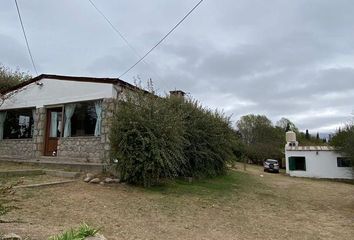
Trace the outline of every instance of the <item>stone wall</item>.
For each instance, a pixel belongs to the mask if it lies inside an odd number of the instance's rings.
[[[109,134],[111,127],[113,115],[114,107],[114,99],[104,99],[102,105],[102,118],[101,135],[98,137],[78,137],[60,138],[58,145],[58,157],[63,158],[80,158],[84,159],[88,162],[102,163],[109,160],[110,156],[110,145]]]
[[[45,139],[46,119],[46,109],[44,108],[37,108],[34,115],[34,130],[33,137],[34,141],[33,148],[34,156],[37,158],[43,155],[45,146]]]
[[[101,143],[103,146],[104,152],[104,156],[103,160],[105,161],[109,161],[110,155],[110,151],[111,149],[109,135],[112,123],[113,116],[114,110],[114,99],[104,99],[102,106],[102,118],[101,139]]]
[[[34,157],[33,144],[34,143],[33,139],[5,139],[0,141],[0,153],[1,157],[21,157],[32,158]]]
[[[101,137],[88,136],[83,137],[74,137],[60,138],[58,144],[58,157],[63,158],[75,158],[83,160],[89,162],[100,163],[104,157],[104,147],[101,141]]]
[[[102,120],[101,135],[98,137],[90,136],[92,137],[78,137],[60,138],[58,144],[58,157],[70,160],[100,163],[109,160],[110,154],[110,145],[109,134],[112,122],[114,107],[114,99],[104,99],[102,105]],[[33,139],[26,139],[6,140],[0,141],[0,156],[20,157],[25,157],[29,159],[37,159],[43,156],[45,146],[46,112],[46,108],[36,108],[34,116],[34,126]]]

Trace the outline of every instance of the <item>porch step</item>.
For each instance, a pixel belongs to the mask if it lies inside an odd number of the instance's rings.
[[[48,161],[47,158],[39,159],[34,159],[12,158],[6,158],[0,157],[0,162],[9,162],[33,165],[41,168],[56,169],[73,171],[86,172],[99,173],[103,171],[104,165],[101,163],[92,163],[76,162],[65,160],[67,161],[63,161],[60,159],[55,158],[51,157]]]
[[[68,180],[64,181],[60,181],[45,183],[36,184],[24,185],[15,186],[14,189],[23,188],[30,188],[43,187],[56,185],[60,185],[64,184],[71,183],[75,182],[75,180]]]
[[[0,173],[0,177],[11,177],[24,176],[28,176],[43,175],[44,173],[42,169],[23,169],[19,170],[1,170]]]
[[[91,163],[85,158],[71,158],[73,157],[67,158],[61,157],[55,156],[57,157],[47,156],[41,156],[39,159],[39,161],[43,161],[45,162],[50,161],[66,163],[73,163],[71,162],[78,163]]]
[[[79,178],[81,174],[78,172],[71,172],[58,170],[54,170],[44,169],[43,171],[46,175],[58,177],[65,178]]]

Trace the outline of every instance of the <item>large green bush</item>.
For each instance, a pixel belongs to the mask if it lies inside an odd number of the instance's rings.
[[[122,179],[131,183],[142,184],[147,187],[157,182],[162,178],[171,178],[176,177],[181,167],[185,162],[183,151],[183,134],[185,130],[181,115],[175,114],[174,109],[168,107],[168,103],[165,99],[159,98],[151,94],[138,91],[130,94],[125,94],[125,99],[117,102],[110,138],[111,142],[113,158],[117,158],[117,169],[121,175]]]
[[[349,124],[342,129],[337,131],[336,133],[331,140],[330,144],[339,152],[350,159],[353,171],[353,175],[354,173],[354,124],[352,123],[353,124]]]
[[[161,98],[149,93],[137,91],[126,94],[124,100],[117,101],[110,138],[112,147],[112,159],[116,159],[116,166],[122,180],[131,183],[147,186],[158,183],[161,179],[172,178],[179,176],[215,176],[224,173],[228,162],[233,160],[236,143],[236,134],[232,129],[229,119],[222,114],[204,108],[195,102],[177,97]]]
[[[184,134],[184,152],[186,160],[186,164],[180,173],[180,175],[191,177],[191,176],[202,177],[206,176],[209,177],[216,176],[225,173],[228,163],[234,160],[235,158],[233,150],[237,146],[236,133],[232,130],[230,120],[221,113],[204,108],[194,100],[186,100],[172,96],[166,100],[171,103],[171,109],[176,109],[176,113],[183,117],[184,126],[186,126]]]

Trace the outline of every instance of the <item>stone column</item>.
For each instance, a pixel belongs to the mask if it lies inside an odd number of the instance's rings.
[[[109,136],[112,123],[114,107],[114,99],[105,99],[103,100],[102,109],[102,119],[101,140],[101,144],[103,145],[104,151],[102,158],[103,161],[109,161],[110,155],[110,151],[111,149]]]
[[[43,106],[43,108],[37,108],[35,111],[34,127],[33,140],[33,147],[34,157],[36,158],[40,158],[38,157],[43,156],[44,150],[44,144],[46,120],[46,110]]]

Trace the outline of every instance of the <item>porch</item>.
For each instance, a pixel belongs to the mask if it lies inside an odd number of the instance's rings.
[[[36,162],[41,162],[45,163],[49,162],[87,164],[100,164],[109,158],[109,149],[110,151],[109,138],[110,120],[113,115],[113,99],[100,99],[88,101],[74,102],[56,105],[40,107],[0,110],[0,160],[6,160]]]

